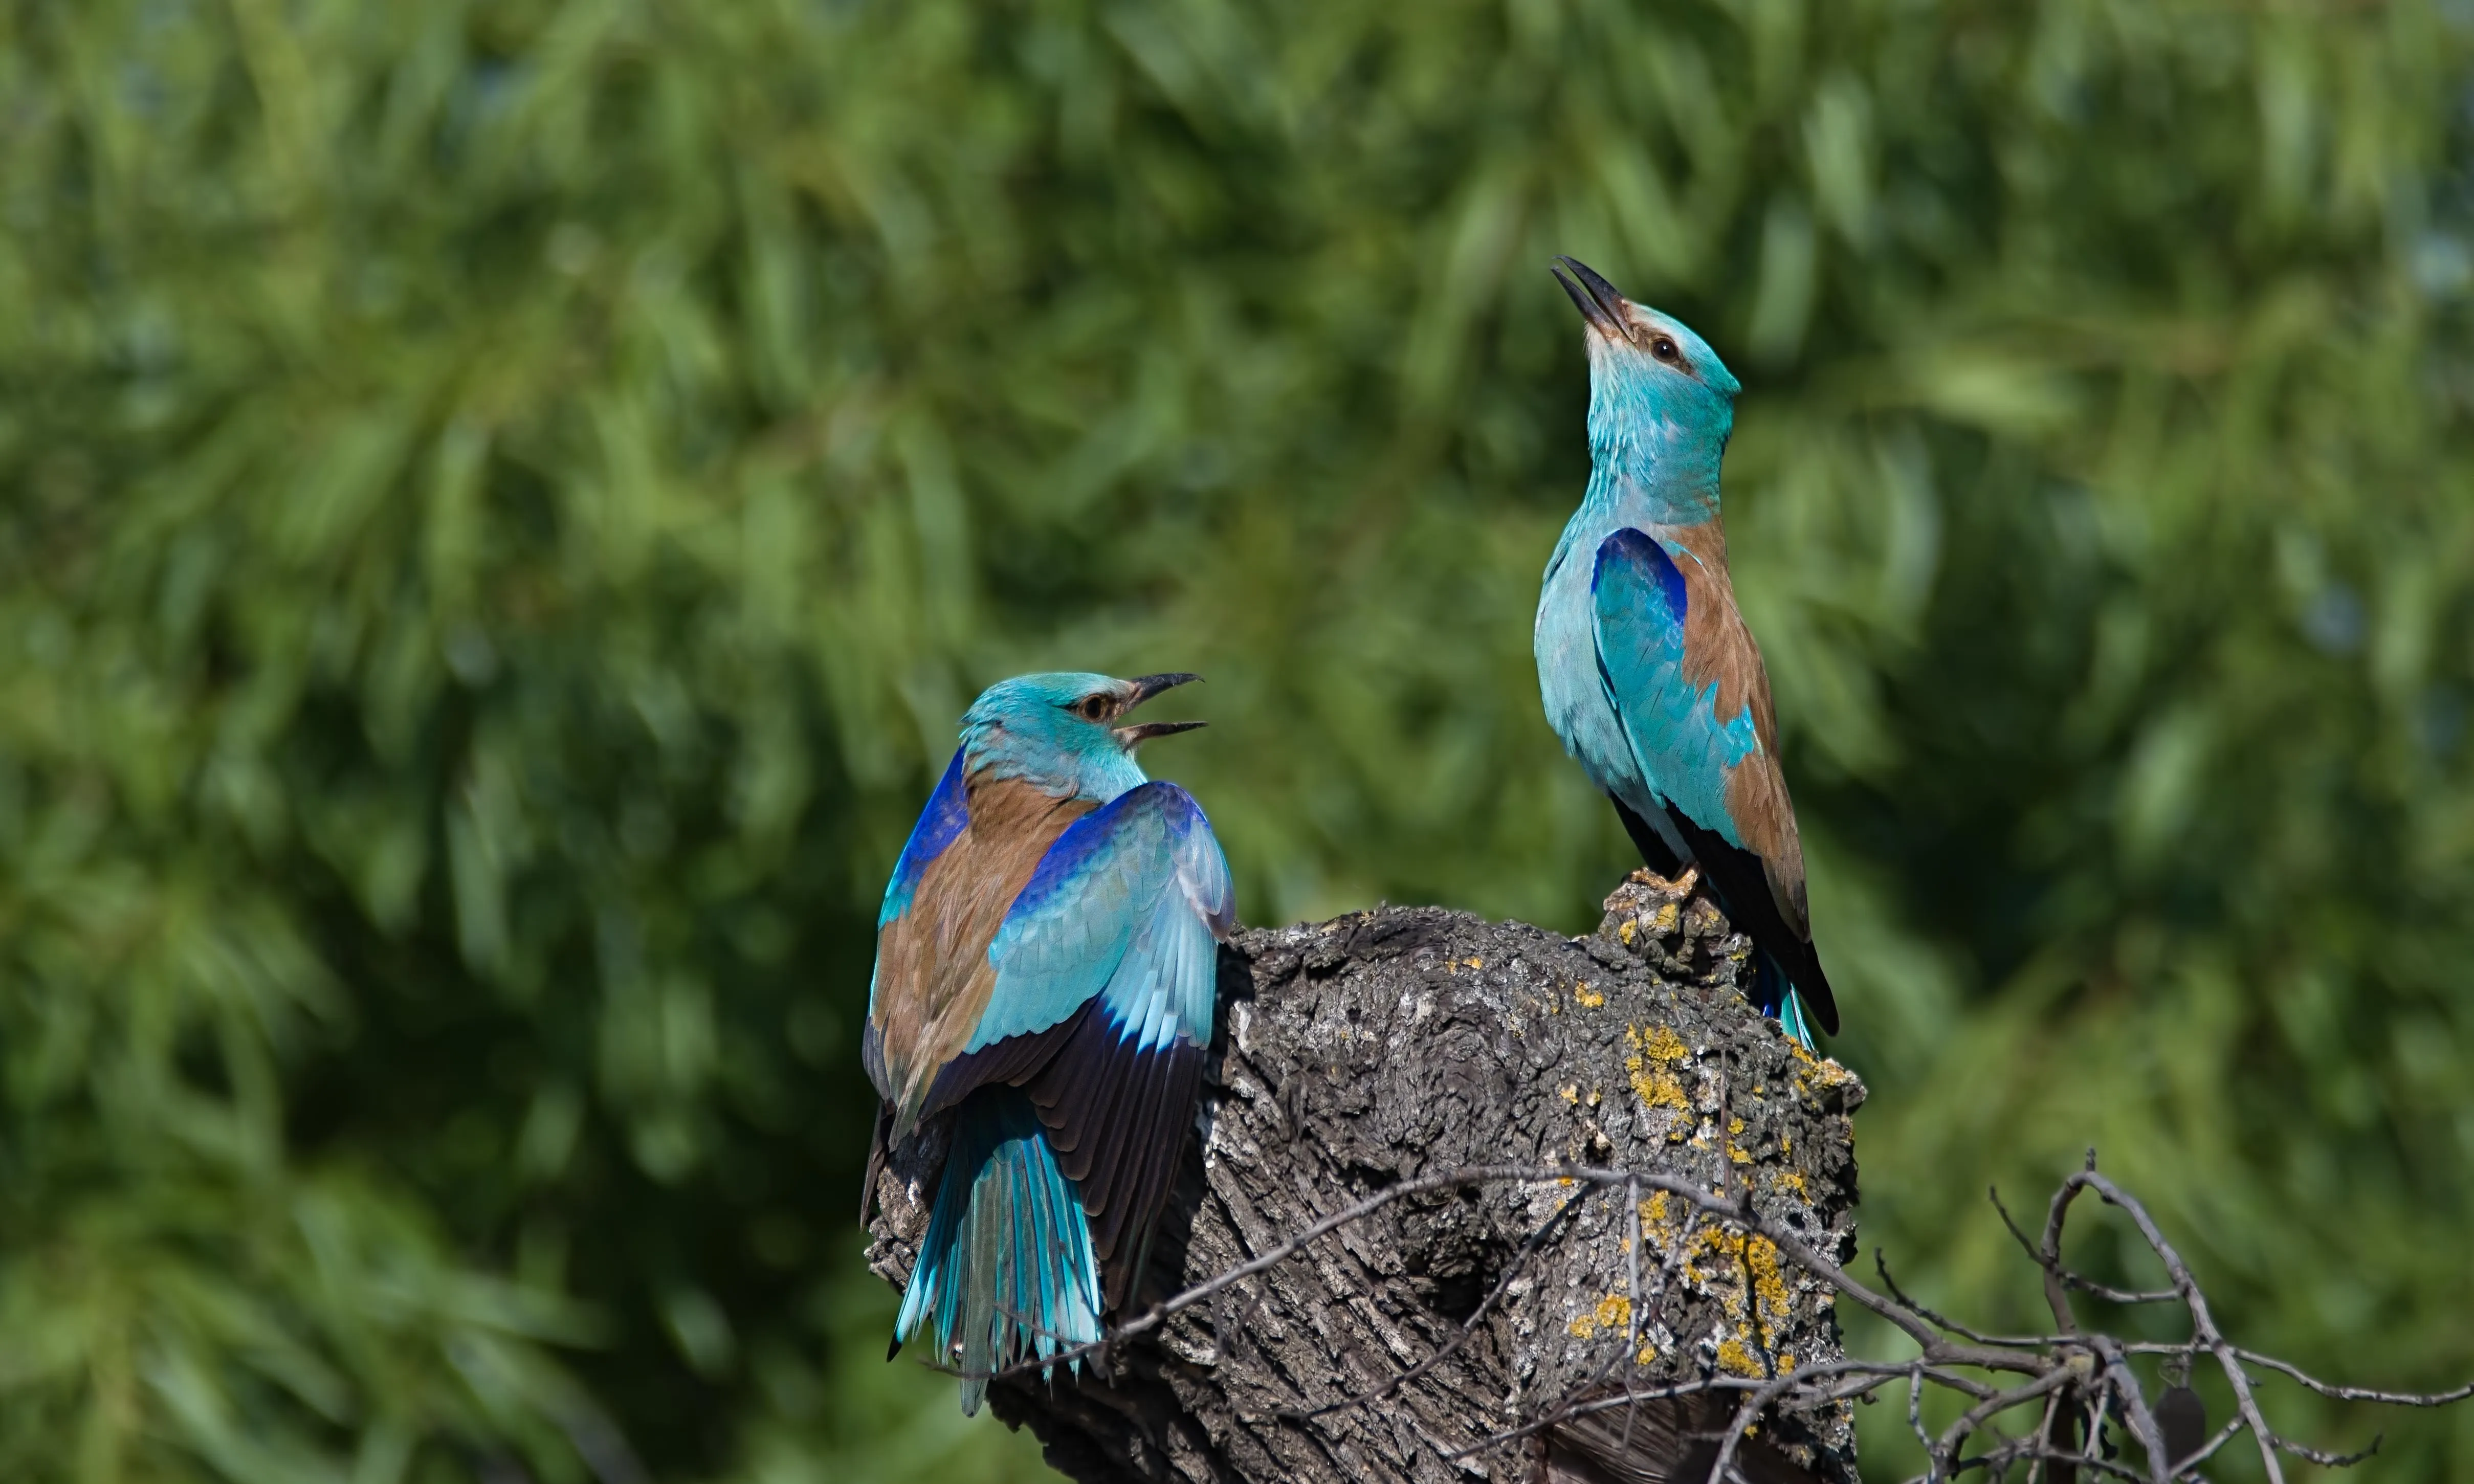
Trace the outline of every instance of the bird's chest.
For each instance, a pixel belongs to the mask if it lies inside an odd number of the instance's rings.
[[[1542,586],[1533,640],[1543,707],[1551,726],[1599,788],[1636,804],[1641,781],[1618,717],[1609,700],[1598,669],[1593,578],[1598,532],[1567,532]]]

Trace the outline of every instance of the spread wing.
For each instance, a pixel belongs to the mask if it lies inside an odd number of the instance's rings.
[[[1144,1235],[1167,1190],[1194,1104],[1213,1024],[1218,942],[1233,928],[1233,892],[1225,858],[1204,815],[1190,795],[1172,784],[1152,781],[1077,820],[1056,839],[1010,907],[986,953],[996,978],[987,1006],[961,1055],[937,1075],[929,1107],[950,1106],[979,1084],[1007,1081],[1027,1090],[1089,1216],[1096,1252],[1109,1269],[1107,1304],[1117,1306]]]
[[[1805,991],[1827,1029],[1835,1030],[1834,1003],[1810,944],[1802,853],[1792,810],[1766,724],[1767,684],[1750,636],[1734,611],[1730,585],[1687,548],[1675,551],[1642,531],[1627,528],[1610,535],[1597,549],[1592,583],[1598,673],[1657,809],[1710,880],[1730,915]]]

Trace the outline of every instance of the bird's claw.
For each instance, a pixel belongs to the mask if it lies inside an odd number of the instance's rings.
[[[1691,895],[1698,883],[1699,871],[1697,864],[1686,865],[1677,877],[1670,879],[1660,875],[1645,866],[1634,870],[1627,879],[1630,883],[1648,888],[1653,893],[1670,900],[1680,901]]]

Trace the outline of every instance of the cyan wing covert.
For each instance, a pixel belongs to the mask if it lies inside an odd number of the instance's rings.
[[[1182,789],[1154,781],[1136,788],[1070,826],[1050,849],[1013,904],[987,952],[998,975],[990,1002],[964,1052],[1059,1025],[1096,997],[1126,1034],[1145,1046],[1158,1046],[1178,1030],[1198,1043],[1208,1042],[1211,1031],[1216,939],[1229,929],[1233,895],[1224,857],[1200,808]]]
[[[1659,541],[1637,529],[1622,528],[1598,547],[1592,584],[1599,675],[1651,791],[1664,804],[1734,847],[1745,844],[1725,805],[1729,770],[1760,746],[1749,707],[1723,720],[1716,716],[1715,682],[1695,686],[1686,675],[1685,634],[1688,604],[1686,582],[1674,558]]]

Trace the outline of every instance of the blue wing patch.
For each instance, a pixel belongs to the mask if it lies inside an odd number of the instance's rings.
[[[1592,578],[1598,670],[1609,702],[1615,711],[1650,791],[1699,825],[1739,848],[1743,842],[1724,802],[1729,771],[1759,746],[1749,706],[1723,722],[1716,717],[1715,683],[1696,687],[1684,675],[1686,620],[1690,600],[1686,579],[1666,547],[1639,530],[1625,528],[1611,535],[1598,547]]]
[[[1233,890],[1224,856],[1200,807],[1174,784],[1152,781],[1076,821],[1051,845],[986,950],[997,974],[989,1003],[964,1053],[1057,1025],[1096,996],[1121,1040],[1143,1049],[1161,1047],[1179,1034],[1197,1045],[1208,1044],[1212,1027],[1217,941],[1233,921]]]
[[[963,752],[958,749],[916,822],[889,880],[880,912],[879,929],[907,912],[925,867],[949,847],[968,824],[968,795],[963,780]]]

